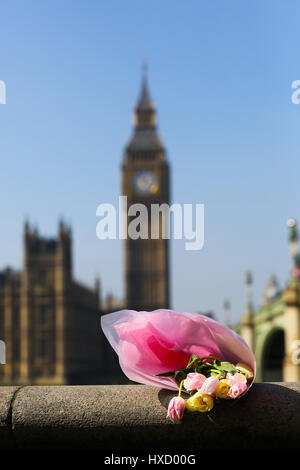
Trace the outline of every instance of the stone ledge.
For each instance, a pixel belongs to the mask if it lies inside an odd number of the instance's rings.
[[[169,399],[176,394],[169,391],[142,385],[84,386],[42,386],[0,387],[0,448],[39,449],[44,448],[65,449],[69,448],[84,449],[137,449],[142,450],[157,449],[175,449],[196,450],[213,448],[224,449],[296,449],[300,441],[300,383],[256,383],[245,396],[237,400],[228,400],[217,406],[208,414],[186,412],[183,421],[175,425],[165,417]]]
[[[12,430],[12,407],[15,396],[20,387],[12,386],[8,386],[6,387],[0,387],[0,444],[0,448],[7,448],[9,449],[14,448],[14,440]]]

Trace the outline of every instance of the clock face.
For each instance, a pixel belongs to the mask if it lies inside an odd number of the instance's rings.
[[[133,180],[133,185],[136,192],[142,195],[144,195],[153,194],[157,192],[158,188],[158,184],[157,179],[155,175],[152,171],[148,170],[141,170],[134,175]]]

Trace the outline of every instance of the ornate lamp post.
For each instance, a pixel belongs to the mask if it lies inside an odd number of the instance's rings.
[[[284,317],[285,325],[285,349],[284,372],[284,381],[300,381],[300,366],[293,360],[294,346],[300,340],[300,262],[298,248],[298,236],[297,225],[295,219],[289,219],[287,223],[289,230],[289,235],[290,255],[292,259],[292,264],[291,279],[283,294],[283,301],[285,305]]]
[[[253,277],[251,272],[247,270],[246,275],[246,291],[247,307],[247,311],[249,312],[253,312]]]
[[[224,324],[228,327],[230,327],[230,301],[227,299],[225,299],[223,304],[223,308]]]
[[[253,292],[253,279],[251,271],[246,271],[246,298],[247,300],[246,311],[242,317],[241,322],[241,335],[245,340],[251,349],[253,348],[253,312],[254,312],[252,296]]]
[[[298,241],[299,237],[297,228],[297,224],[295,219],[290,219],[286,222],[289,228],[289,237],[290,255],[292,259],[292,265],[291,278],[292,282],[296,280],[299,280],[300,276],[300,260],[298,248]]]

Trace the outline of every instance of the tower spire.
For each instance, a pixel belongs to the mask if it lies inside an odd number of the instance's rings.
[[[155,108],[150,96],[148,84],[148,64],[146,60],[144,58],[142,65],[142,86],[140,96],[137,103],[136,110],[137,112],[141,111],[144,112],[146,111],[153,112]]]
[[[159,136],[157,131],[155,106],[150,96],[148,84],[147,65],[145,60],[142,65],[142,79],[141,90],[134,111],[134,129],[133,134],[126,147],[126,151],[127,153],[146,151],[152,152],[155,151],[164,152],[164,145]]]
[[[226,298],[225,300],[224,298],[223,309],[224,322],[227,327],[230,327],[230,309],[231,307],[229,299]]]
[[[241,335],[247,343],[251,350],[253,346],[253,317],[254,313],[253,300],[252,296],[253,294],[253,279],[251,271],[246,271],[246,289],[247,307],[246,311],[242,317],[241,322]]]
[[[142,75],[143,79],[147,79],[148,71],[148,63],[147,58],[144,58],[142,62]]]
[[[297,224],[295,219],[290,219],[286,222],[289,228],[289,236],[290,254],[293,263],[292,268],[292,272],[291,276],[292,280],[299,279],[300,277],[300,260],[298,248],[298,239],[299,237],[297,228]]]
[[[253,296],[252,298],[253,292],[253,277],[251,271],[247,271],[246,274],[246,290],[247,306],[247,310],[250,312],[254,311],[253,310]]]

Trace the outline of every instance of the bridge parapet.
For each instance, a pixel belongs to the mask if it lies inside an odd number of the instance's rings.
[[[297,449],[300,441],[300,382],[295,383],[255,383],[250,391],[241,399],[229,400],[218,405],[208,414],[186,412],[182,421],[175,425],[166,418],[167,405],[174,393],[153,387],[140,385],[84,386],[42,386],[0,387],[0,449],[101,449],[105,451],[121,449],[157,450],[246,449]]]

